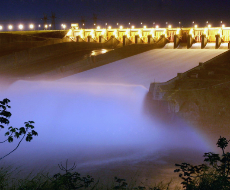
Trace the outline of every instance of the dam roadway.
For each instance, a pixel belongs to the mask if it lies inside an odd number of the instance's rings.
[[[206,139],[202,131],[183,122],[175,124],[169,124],[153,115],[145,114],[145,99],[150,83],[155,82],[164,82],[174,77],[179,73],[184,72],[196,66],[201,62],[204,62],[226,51],[219,49],[176,49],[155,49],[120,60],[86,71],[53,81],[40,80],[34,81],[18,80],[5,89],[1,90],[1,99],[6,97],[11,100],[12,112],[11,125],[17,127],[29,120],[35,121],[35,127],[39,135],[30,143],[22,143],[18,150],[4,160],[5,164],[19,165],[24,172],[39,171],[46,168],[51,172],[59,172],[57,165],[69,158],[70,164],[76,162],[77,166],[76,170],[82,174],[89,174],[96,178],[102,176],[104,180],[111,180],[115,176],[128,179],[133,178],[152,185],[155,181],[164,180],[169,180],[173,177],[178,178],[173,172],[175,163],[196,161],[195,163],[203,162],[202,153],[212,150],[216,140],[221,134],[216,134],[216,139]],[[2,153],[6,153],[16,145],[8,143]]]

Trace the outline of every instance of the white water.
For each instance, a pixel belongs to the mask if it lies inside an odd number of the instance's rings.
[[[44,169],[45,167],[52,168],[56,167],[58,163],[63,162],[67,159],[74,161],[78,164],[78,169],[91,166],[100,166],[107,163],[111,165],[124,161],[131,163],[143,161],[151,154],[151,160],[159,165],[159,169],[162,164],[167,164],[162,160],[162,155],[169,157],[167,151],[174,150],[195,150],[201,153],[207,151],[210,147],[200,133],[192,127],[182,123],[176,126],[170,125],[159,119],[154,116],[150,116],[145,114],[144,102],[150,83],[154,81],[162,82],[170,79],[175,76],[179,72],[183,72],[195,66],[200,62],[205,61],[225,51],[226,50],[153,50],[78,74],[54,82],[40,81],[34,82],[18,81],[13,84],[7,89],[1,91],[1,99],[8,97],[11,101],[12,111],[11,125],[21,127],[25,121],[31,120],[35,121],[35,126],[39,136],[34,138],[30,143],[23,142],[17,151],[12,154],[5,159],[5,163],[13,163],[20,165],[28,169]],[[1,154],[7,153],[15,144],[5,146]],[[148,165],[144,165],[145,170],[149,170]]]

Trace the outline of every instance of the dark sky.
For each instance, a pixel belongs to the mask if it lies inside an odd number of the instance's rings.
[[[181,20],[183,27],[191,26],[193,20],[200,26],[205,26],[205,22],[207,21],[214,26],[219,26],[221,20],[228,26],[230,26],[230,0],[153,0],[1,0],[0,9],[0,24],[17,23],[21,22],[26,24],[32,22],[37,24],[42,22],[41,17],[42,19],[44,12],[48,17],[50,22],[51,12],[55,13],[57,18],[56,21],[57,25],[63,23],[80,23],[81,17],[85,19],[87,28],[91,28],[93,24],[93,14],[96,14],[98,19],[97,21],[98,25],[105,25],[106,21],[110,25],[114,26],[117,22],[125,27],[130,22],[137,27],[142,22],[149,27],[153,27],[153,22],[155,22],[164,28],[166,21],[176,27]]]

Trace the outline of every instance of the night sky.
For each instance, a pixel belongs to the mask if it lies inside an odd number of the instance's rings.
[[[68,28],[70,23],[81,23],[81,18],[84,17],[86,28],[93,28],[93,14],[97,15],[97,24],[104,27],[106,22],[108,25],[115,26],[117,22],[127,28],[129,22],[137,27],[141,26],[141,22],[149,27],[152,27],[154,22],[162,27],[166,27],[166,22],[177,28],[179,21],[180,21],[184,27],[192,25],[192,21],[194,21],[201,27],[205,26],[207,20],[213,26],[220,26],[220,20],[227,26],[230,26],[229,14],[230,8],[230,0],[151,0],[1,0],[0,13],[0,24],[4,25],[17,23],[27,24],[31,23],[38,24],[43,24],[42,20],[43,14],[47,14],[49,19],[47,23],[51,23],[51,12],[55,13],[56,17],[56,25],[59,26],[63,23],[66,23]]]

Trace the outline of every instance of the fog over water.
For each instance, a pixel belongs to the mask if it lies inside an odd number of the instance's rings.
[[[77,169],[83,169],[92,166],[92,168],[99,167],[104,164],[110,164],[122,162],[138,163],[150,159],[157,162],[160,168],[162,164],[168,164],[160,157],[166,157],[170,158],[168,151],[177,149],[188,150],[195,150],[202,153],[210,149],[209,145],[198,130],[184,123],[171,125],[153,115],[146,114],[145,101],[149,86],[151,82],[163,82],[175,77],[177,72],[183,72],[198,65],[199,62],[205,61],[227,50],[165,50],[153,50],[118,61],[87,71],[55,81],[18,81],[12,84],[7,88],[1,90],[0,99],[7,98],[11,100],[12,111],[11,125],[15,127],[21,127],[25,121],[31,120],[35,121],[35,129],[40,134],[29,143],[23,141],[18,150],[6,158],[4,162],[17,164],[30,169],[56,168],[58,172],[57,164],[63,162],[67,159],[77,163]],[[13,148],[17,144],[5,144],[1,155],[3,155]],[[149,169],[147,164],[142,168]]]

